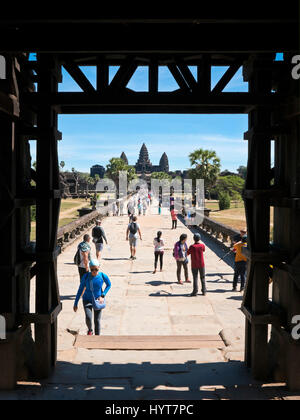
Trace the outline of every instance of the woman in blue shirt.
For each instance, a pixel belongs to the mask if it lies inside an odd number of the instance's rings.
[[[86,322],[88,329],[88,335],[93,335],[92,325],[93,305],[93,293],[90,286],[91,279],[93,284],[94,297],[102,304],[107,293],[111,289],[111,284],[110,280],[107,275],[99,271],[101,266],[97,260],[91,260],[89,264],[91,271],[87,273],[82,277],[80,286],[78,290],[74,305],[74,312],[77,312],[78,308],[78,303],[81,297],[83,298],[83,304],[85,312],[86,318]],[[100,323],[102,310],[94,310],[94,315],[95,335],[100,335]],[[107,284],[105,289],[103,292],[103,283]]]

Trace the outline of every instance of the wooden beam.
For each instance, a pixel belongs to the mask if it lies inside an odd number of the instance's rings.
[[[223,92],[223,91],[228,84],[240,68],[241,67],[241,63],[235,63],[231,65],[222,77],[212,91],[214,93],[219,93]]]
[[[191,91],[199,90],[199,86],[192,73],[188,66],[185,64],[178,64],[178,68],[180,71],[185,80],[189,87]]]
[[[141,106],[146,105],[151,106],[155,105],[158,107],[162,105],[166,105],[170,107],[170,112],[178,105],[185,105],[187,108],[194,105],[201,106],[220,107],[233,109],[236,107],[251,108],[255,106],[264,106],[272,108],[280,103],[281,97],[275,94],[255,94],[240,92],[223,92],[219,94],[214,94],[200,95],[187,92],[159,92],[155,94],[146,92],[132,92],[124,90],[119,92],[119,95],[112,95],[108,92],[100,94],[96,92],[92,93],[78,92],[39,93],[39,92],[23,94],[24,102],[29,104],[38,108],[39,104],[46,103],[56,106],[60,106],[62,110],[67,106],[75,110],[79,107],[90,106],[91,109],[94,106],[103,106],[118,107],[121,105],[132,105]]]
[[[186,91],[190,91],[190,87],[189,86],[176,65],[175,64],[171,64],[167,66],[169,70],[173,76],[181,90]]]
[[[108,88],[109,84],[109,66],[107,62],[100,58],[98,58],[97,61],[97,91],[100,92]]]
[[[211,70],[212,60],[210,55],[208,54],[203,54],[202,58],[198,65],[197,66],[197,81],[200,88],[201,93],[203,94],[207,94],[211,92]]]
[[[152,93],[156,93],[158,92],[159,84],[159,67],[157,63],[152,62],[149,66],[149,92]]]
[[[74,80],[84,92],[95,92],[95,89],[79,67],[75,64],[71,62],[69,62],[62,64]]]
[[[136,70],[138,66],[138,64],[131,58],[130,58],[122,65],[121,65],[116,74],[112,80],[110,84],[110,88],[126,88],[126,87]]]

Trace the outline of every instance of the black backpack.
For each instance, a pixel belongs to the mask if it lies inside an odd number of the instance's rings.
[[[137,224],[134,222],[130,224],[130,228],[129,229],[131,234],[135,235],[137,233],[138,229]]]
[[[74,264],[78,266],[81,264],[81,260],[80,247],[79,245],[76,253],[74,257]],[[89,261],[91,260],[91,256],[89,251],[88,257]]]
[[[92,236],[97,239],[98,239],[98,240],[102,238],[102,229],[99,227],[95,227],[92,232]]]
[[[78,248],[76,253],[74,257],[74,264],[78,266],[80,265],[81,261],[80,249]]]

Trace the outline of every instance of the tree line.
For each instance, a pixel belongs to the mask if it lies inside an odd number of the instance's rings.
[[[205,184],[205,195],[207,199],[215,199],[219,201],[220,210],[230,207],[231,201],[241,201],[247,172],[246,166],[241,166],[237,169],[237,173],[233,173],[227,170],[221,173],[221,161],[215,151],[200,148],[189,154],[190,168],[187,170],[188,178],[194,180],[199,179],[203,179]],[[137,178],[137,175],[134,166],[128,165],[123,159],[114,157],[109,160],[104,177],[113,180],[117,186],[119,183],[119,171],[127,171],[127,178],[129,182]],[[86,183],[86,190],[88,191],[90,187],[94,187],[100,179],[98,173],[92,178],[89,173],[80,172],[72,168],[72,172],[75,180]],[[166,179],[170,181],[174,178],[171,174],[163,172],[155,172],[151,174],[152,178],[161,180]],[[66,162],[60,161],[60,170],[63,171]],[[178,175],[176,178],[182,179]]]

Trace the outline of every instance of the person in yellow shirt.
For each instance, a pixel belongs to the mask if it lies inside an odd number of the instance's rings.
[[[241,287],[240,291],[242,292],[243,291],[245,286],[246,276],[247,259],[242,253],[242,249],[246,247],[247,247],[247,237],[243,235],[242,240],[234,244],[233,249],[235,252],[235,265],[234,272],[233,287],[233,291],[237,291],[237,286],[239,278],[240,276],[241,282]]]

